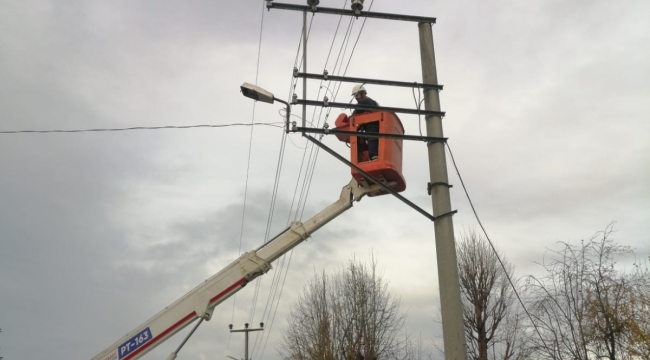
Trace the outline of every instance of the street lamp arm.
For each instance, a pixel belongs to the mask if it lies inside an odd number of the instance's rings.
[[[256,85],[248,83],[243,83],[240,87],[242,94],[247,97],[255,100],[264,102],[272,104],[276,101],[283,103],[286,107],[286,120],[285,129],[286,133],[289,133],[290,115],[290,111],[291,107],[289,103],[283,100],[277,98],[270,92]]]
[[[290,123],[291,109],[291,104],[283,100],[276,98],[273,99],[275,100],[282,103],[286,106],[286,112],[285,129],[286,133],[289,133],[290,131]]]

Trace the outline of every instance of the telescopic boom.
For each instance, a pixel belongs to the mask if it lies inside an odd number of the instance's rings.
[[[209,320],[215,307],[245,286],[248,282],[271,270],[271,263],[305,240],[314,232],[353,206],[353,201],[359,201],[365,195],[379,190],[377,184],[361,188],[353,178],[342,190],[338,200],[310,219],[305,222],[293,222],[287,230],[255,250],[243,254],[239,258],[179,299],[120,339],[96,356],[91,360],[133,360],[139,358],[199,318]]]

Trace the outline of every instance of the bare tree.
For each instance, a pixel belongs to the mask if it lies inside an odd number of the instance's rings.
[[[594,358],[619,359],[631,359],[634,355],[630,350],[632,344],[638,344],[642,350],[644,341],[634,342],[634,327],[640,325],[637,334],[639,339],[650,338],[650,333],[642,331],[643,321],[639,315],[643,311],[644,293],[649,281],[647,270],[628,273],[621,271],[615,266],[617,258],[632,255],[632,249],[617,244],[612,240],[613,226],[610,224],[607,228],[579,246],[561,243],[563,249],[551,252],[541,265],[547,273],[543,278],[529,277],[529,289],[534,301],[533,311],[535,322],[542,334],[542,339],[534,339],[536,352],[540,358],[553,359],[561,359],[565,358],[585,360]]]
[[[496,254],[489,245],[486,238],[478,235],[474,230],[462,235],[457,247],[460,280],[468,355],[471,359],[480,360],[496,359],[511,360],[524,358],[526,353],[523,318],[515,301],[513,290],[508,280],[507,276],[513,277],[513,266],[508,262],[503,260],[504,267],[502,267]]]
[[[633,291],[628,303],[622,309],[623,315],[628,321],[628,327],[629,333],[627,350],[631,356],[643,359],[650,359],[650,272],[646,264],[642,263],[636,263],[632,278],[635,280],[635,286],[632,287]]]
[[[307,286],[299,299],[294,305],[289,318],[287,327],[283,334],[283,341],[280,352],[285,359],[296,360],[334,360],[415,359],[412,343],[400,336],[404,321],[404,315],[400,309],[400,301],[389,293],[387,284],[377,272],[377,265],[374,258],[367,264],[352,260],[346,267],[330,277],[323,273],[315,277]]]
[[[334,351],[330,334],[332,327],[331,322],[333,318],[328,295],[329,285],[328,278],[323,272],[322,277],[317,277],[314,281],[310,282],[291,312],[289,320],[290,327],[284,333],[284,346],[285,358],[294,360],[307,359],[320,359],[327,360],[334,359]]]

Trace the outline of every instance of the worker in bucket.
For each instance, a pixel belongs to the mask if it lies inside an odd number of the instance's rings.
[[[379,106],[378,102],[367,96],[366,90],[362,84],[358,84],[353,87],[352,94],[359,105],[375,106]],[[369,156],[370,160],[375,160],[378,156],[378,146],[379,138],[367,138]],[[379,133],[379,122],[372,122],[364,124],[359,127],[359,131]],[[370,112],[370,110],[355,109],[352,114],[353,115]]]

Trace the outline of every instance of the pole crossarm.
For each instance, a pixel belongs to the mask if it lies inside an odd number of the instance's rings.
[[[363,11],[356,13],[355,11],[343,9],[301,5],[282,3],[278,3],[271,0],[267,0],[267,9],[273,9],[292,10],[304,12],[310,11],[308,12],[350,16],[391,20],[408,21],[422,23],[429,23],[433,24],[436,23],[436,18],[432,17],[427,17],[407,15],[386,13]]]
[[[315,106],[340,108],[347,109],[357,109],[369,111],[384,111],[398,113],[417,114],[415,115],[435,116],[444,117],[446,112],[418,109],[399,108],[395,107],[373,106],[362,105],[347,103],[326,102],[320,101],[297,99],[292,100],[293,105],[297,104],[302,105]]]
[[[265,329],[261,328],[257,328],[253,329],[245,329],[231,330],[229,331],[233,333],[238,332],[249,332],[262,331]]]
[[[389,80],[373,79],[354,77],[336,76],[325,74],[319,74],[298,72],[297,69],[294,69],[294,77],[330,81],[350,82],[355,83],[372,84],[394,86],[401,87],[429,89],[435,89],[439,91],[443,89],[443,85],[412,82],[397,81]]]
[[[362,137],[367,138],[389,138],[406,140],[423,141],[428,143],[439,142],[446,142],[447,138],[432,137],[412,135],[388,134],[384,133],[364,132],[359,132],[342,130],[318,128],[300,127],[293,127],[291,131],[295,132],[312,133],[330,135],[338,135],[336,134]]]
[[[435,222],[437,218],[427,212],[409,200],[404,197],[388,186],[384,184],[365,171],[342,156],[316,139],[309,135],[305,135],[306,138],[330,154],[350,167],[353,168],[360,173],[367,179],[372,182],[376,184],[418,212],[423,215],[430,220]]]

